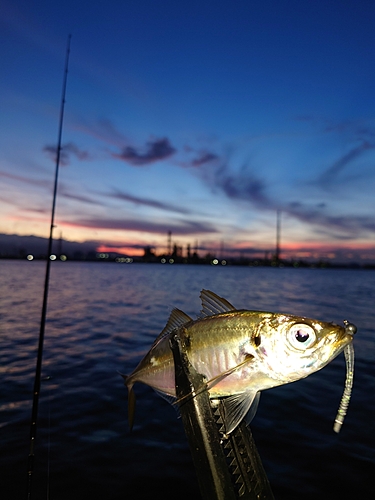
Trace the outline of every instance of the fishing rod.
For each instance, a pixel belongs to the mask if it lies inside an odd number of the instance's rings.
[[[53,237],[55,211],[59,166],[60,162],[62,133],[66,92],[70,47],[71,35],[68,36],[65,63],[60,111],[57,148],[55,172],[50,229],[48,244],[43,300],[40,327],[36,369],[35,373],[33,397],[32,412],[30,428],[30,449],[28,457],[28,476],[27,499],[31,499],[31,486],[34,467],[35,456],[34,452],[37,426],[38,408],[41,380],[42,360],[48,297],[49,280]]]

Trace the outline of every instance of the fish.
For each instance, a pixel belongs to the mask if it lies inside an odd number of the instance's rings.
[[[129,427],[133,427],[135,403],[134,384],[139,382],[147,385],[174,404],[178,402],[176,398],[174,361],[170,341],[172,335],[184,336],[188,358],[194,369],[205,378],[204,390],[208,390],[210,400],[222,400],[225,409],[224,426],[226,435],[230,434],[244,418],[248,425],[256,413],[261,391],[302,379],[323,368],[344,350],[347,361],[347,378],[344,392],[335,424],[335,431],[339,432],[348,406],[353,380],[353,354],[352,341],[357,329],[353,324],[345,320],[344,327],[331,322],[325,322],[295,315],[242,309],[237,309],[225,299],[211,291],[203,289],[200,295],[202,306],[201,312],[197,319],[193,319],[181,310],[173,309],[165,327],[156,339],[147,353],[130,375],[122,375],[128,390]]]

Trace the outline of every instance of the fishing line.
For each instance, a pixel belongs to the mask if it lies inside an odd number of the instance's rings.
[[[50,270],[53,236],[54,221],[56,200],[58,175],[61,151],[62,132],[65,102],[70,46],[71,35],[69,35],[67,45],[63,81],[59,123],[57,148],[55,174],[53,195],[51,215],[50,231],[48,245],[44,289],[39,338],[33,395],[32,412],[30,428],[30,449],[28,457],[28,475],[27,498],[29,500],[31,499],[31,486],[34,469],[35,456],[34,452],[36,436],[38,408],[41,380],[42,360],[48,297],[48,293]]]

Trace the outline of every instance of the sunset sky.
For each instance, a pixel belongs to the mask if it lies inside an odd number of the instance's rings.
[[[168,230],[174,244],[196,246],[202,255],[209,251],[232,255],[249,255],[275,251],[276,211],[281,210],[282,232],[282,256],[375,260],[375,5],[374,1],[288,0],[271,1],[229,0],[198,0],[50,1],[2,0],[0,20],[1,77],[0,82],[0,233],[48,237],[63,73],[68,34],[72,35],[54,236],[76,241],[96,241],[98,247],[140,255],[144,246],[153,246],[158,254],[166,250]]]

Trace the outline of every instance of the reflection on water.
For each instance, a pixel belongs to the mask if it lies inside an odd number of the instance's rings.
[[[36,453],[35,489],[37,497],[44,498],[48,482],[52,499],[144,499],[157,494],[165,499],[199,498],[198,488],[183,429],[174,409],[147,387],[136,385],[137,405],[135,428],[128,434],[126,416],[126,391],[117,372],[130,373],[165,324],[172,307],[178,307],[194,318],[200,308],[199,293],[202,288],[211,289],[240,308],[286,312],[341,323],[345,318],[357,325],[355,381],[351,404],[341,433],[337,436],[331,431],[346,377],[342,355],[320,372],[301,382],[263,392],[257,416],[252,423],[253,434],[277,499],[319,499],[369,498],[375,462],[374,452],[375,382],[374,366],[375,352],[374,320],[375,271],[215,267],[204,266],[77,263],[52,263],[42,376],[51,378],[42,382]],[[29,446],[29,425],[44,277],[44,262],[4,261],[0,262],[0,443],[1,486],[6,498],[24,498],[26,489],[26,465]]]

